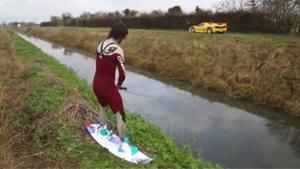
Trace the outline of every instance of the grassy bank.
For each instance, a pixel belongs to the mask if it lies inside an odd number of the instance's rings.
[[[155,159],[154,163],[147,165],[132,165],[117,158],[95,144],[86,133],[83,126],[87,122],[94,122],[96,114],[93,109],[97,109],[97,103],[89,85],[84,81],[77,78],[74,72],[62,65],[52,57],[45,54],[39,49],[26,42],[14,34],[9,34],[0,28],[0,101],[0,166],[6,168],[216,168],[207,162],[198,159],[192,156],[191,152],[187,149],[177,147],[170,138],[165,137],[158,128],[148,123],[136,114],[128,114],[128,121],[129,134],[133,140],[133,143],[143,148],[145,152]]]
[[[193,86],[209,88],[225,93],[229,96],[235,98],[246,98],[268,106],[283,109],[290,114],[296,116],[300,116],[300,38],[294,37],[275,35],[251,34],[232,34],[212,35],[192,34],[184,32],[175,31],[143,30],[131,30],[128,39],[122,44],[125,50],[126,62],[131,66],[153,72],[160,75],[169,77],[189,83]],[[107,33],[107,29],[103,29],[60,27],[54,28],[22,28],[20,31],[28,34],[37,36],[47,40],[85,50],[91,53],[95,53],[95,49],[97,42],[105,37]]]

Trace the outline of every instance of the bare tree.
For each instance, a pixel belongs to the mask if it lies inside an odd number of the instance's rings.
[[[63,22],[64,23],[65,23],[71,20],[73,17],[71,14],[71,13],[66,12],[68,13],[63,13],[61,17]]]
[[[225,0],[221,2],[216,6],[216,11],[228,12],[229,11],[239,11],[248,10],[253,12],[258,12],[262,14],[262,18],[266,16],[266,20],[267,20],[273,23],[279,33],[291,33],[295,34],[299,32],[300,19],[300,0]]]
[[[81,19],[87,19],[91,18],[92,14],[89,12],[84,12],[78,17]]]
[[[168,14],[171,15],[182,15],[183,13],[183,12],[180,6],[177,5],[168,9]]]
[[[247,6],[249,9],[250,10],[253,12],[257,11],[258,0],[247,0],[246,4],[244,5]]]
[[[133,16],[131,17],[136,16],[137,16],[138,12],[137,10],[130,10],[129,16]]]
[[[60,17],[58,16],[51,16],[50,19],[51,22],[56,22],[60,20]]]
[[[123,12],[124,16],[128,16],[132,17],[137,15],[138,13],[139,12],[135,10],[131,10],[127,8],[128,9],[123,10]]]
[[[130,13],[130,9],[126,8],[128,9],[123,10],[123,14],[126,16],[129,16]]]
[[[245,6],[245,0],[226,0],[219,2],[216,6],[215,4],[215,9],[217,12],[221,12],[222,10],[222,12],[235,11],[239,11],[244,10]]]
[[[50,21],[56,25],[61,25],[62,24],[62,20],[60,16],[51,16],[50,19]]]
[[[198,15],[199,15],[205,12],[205,10],[200,8],[199,6],[196,6],[195,10],[195,14]]]
[[[164,12],[160,10],[154,10],[149,14],[152,16],[163,16],[164,14]]]
[[[93,14],[91,14],[91,17],[102,17],[107,15],[107,13],[102,11],[99,11]]]
[[[264,8],[264,12],[268,13],[272,22],[276,23],[278,32],[282,33],[285,32],[292,32],[293,29],[299,29],[299,20],[298,18],[300,17],[299,12],[300,4],[299,0],[264,0],[263,2]]]

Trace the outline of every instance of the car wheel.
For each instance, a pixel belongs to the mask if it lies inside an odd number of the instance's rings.
[[[192,33],[195,33],[196,32],[194,27],[192,27],[191,30]]]
[[[211,28],[208,28],[207,31],[208,34],[212,34],[213,32]]]

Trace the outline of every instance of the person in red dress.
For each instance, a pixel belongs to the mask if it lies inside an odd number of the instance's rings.
[[[120,93],[118,91],[125,79],[126,70],[124,64],[124,53],[122,49],[119,45],[126,38],[128,34],[128,30],[125,24],[119,22],[112,25],[111,29],[107,38],[101,42],[99,44],[96,51],[96,69],[93,84],[93,90],[98,99],[98,100],[102,107],[101,110],[103,111],[100,113],[104,114],[103,110],[109,107],[116,116],[117,122],[117,129],[119,137],[124,140],[126,136],[126,119],[124,110],[123,103]],[[117,84],[115,84],[115,72],[117,68],[119,73]]]

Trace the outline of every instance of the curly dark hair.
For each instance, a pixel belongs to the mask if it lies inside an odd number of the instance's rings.
[[[123,39],[128,35],[128,31],[127,27],[124,23],[119,21],[120,22],[117,22],[113,24],[109,33],[108,38],[119,39]]]

